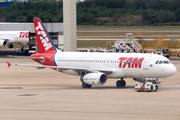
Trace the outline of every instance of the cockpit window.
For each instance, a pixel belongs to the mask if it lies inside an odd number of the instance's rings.
[[[171,62],[167,60],[159,60],[161,61],[156,61],[155,64],[171,64]]]
[[[159,64],[162,64],[164,62],[160,61]]]
[[[164,64],[169,64],[169,61],[163,61]]]

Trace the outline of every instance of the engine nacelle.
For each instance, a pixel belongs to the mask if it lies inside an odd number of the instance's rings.
[[[8,41],[2,40],[0,40],[0,46],[6,46],[7,42]]]
[[[145,78],[134,78],[132,79],[139,82],[143,82],[144,83]]]
[[[84,83],[91,85],[102,85],[106,83],[107,79],[107,75],[103,73],[97,72],[99,73],[91,73],[84,75],[83,80]]]

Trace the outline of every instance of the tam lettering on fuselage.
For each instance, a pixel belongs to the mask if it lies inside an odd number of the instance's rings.
[[[119,68],[125,68],[128,64],[128,68],[141,68],[142,63],[144,59],[145,58],[131,57],[121,57],[120,56],[119,61],[120,59]]]
[[[29,38],[29,32],[21,32],[20,31],[19,38]]]
[[[50,41],[47,35],[42,26],[40,22],[38,22],[38,26],[36,27],[37,33],[39,36],[40,34],[40,39],[42,43],[45,48],[46,51],[52,47],[51,43],[47,43]]]

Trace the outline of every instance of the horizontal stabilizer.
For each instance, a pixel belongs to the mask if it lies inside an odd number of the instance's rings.
[[[7,61],[8,67],[8,68],[12,65],[8,62]]]

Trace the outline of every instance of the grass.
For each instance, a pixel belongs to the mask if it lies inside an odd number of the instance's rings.
[[[180,30],[180,26],[157,26],[159,27],[153,26],[120,26],[77,26],[77,29],[80,30],[87,30],[85,29],[92,30],[137,30],[137,33],[133,33],[133,36],[154,36],[152,35],[159,36],[167,36],[180,35],[180,34],[176,33],[141,33],[141,30]],[[94,47],[98,47],[105,48],[106,46],[106,41],[77,41],[77,48],[83,48]],[[107,39],[112,38],[116,39],[121,38],[118,36],[124,36],[124,33],[115,33],[111,32],[113,33],[77,33],[77,37],[84,36],[90,36],[88,37],[94,36],[93,38],[97,38],[96,36],[108,36]],[[144,41],[144,46],[147,48],[153,48],[152,44],[153,45],[154,44],[153,41]],[[169,44],[171,48],[178,48],[179,43],[171,41]],[[158,39],[156,36],[156,38],[148,37],[151,39]],[[176,38],[172,38],[176,40],[179,39],[178,37]],[[116,36],[118,37],[115,37]]]
[[[87,30],[85,29],[92,30],[180,30],[180,26],[77,26],[77,30]]]
[[[97,48],[95,47],[105,48],[106,46],[106,42],[108,41],[77,41],[77,48],[83,48],[94,47]],[[169,48],[169,47],[173,49],[179,49],[180,43],[176,41],[168,41],[167,44],[167,48]],[[157,46],[154,46],[154,41],[144,41],[143,45],[141,46],[144,46],[146,48],[154,48]],[[160,46],[163,48],[163,45]],[[164,47],[165,48],[166,48],[165,44]],[[158,44],[157,41],[156,44]]]
[[[77,41],[77,48],[82,48],[95,47],[105,48],[106,46],[106,41]]]
[[[106,42],[108,41],[77,41],[77,48],[86,48],[91,47],[98,48],[96,47],[105,48],[106,46]],[[168,45],[172,48],[176,48],[177,49],[178,48],[179,50],[180,43],[176,41],[172,41],[168,42]],[[147,48],[153,48],[153,41],[144,41],[144,47]],[[21,47],[21,45],[17,43],[15,43],[13,44],[15,48],[17,47]],[[26,48],[28,48],[27,46]]]

